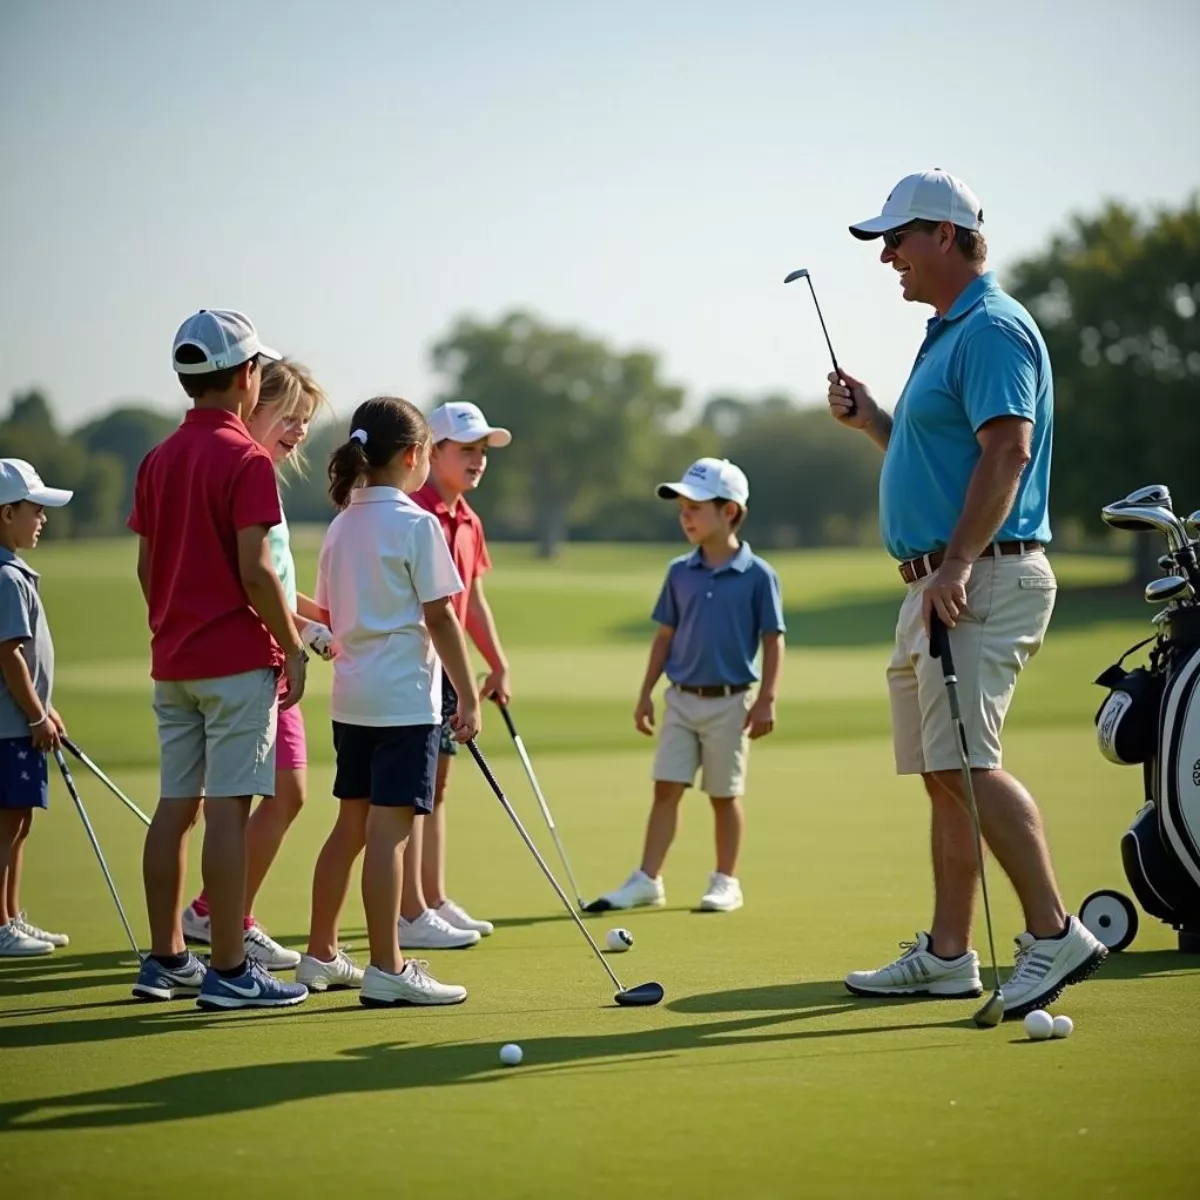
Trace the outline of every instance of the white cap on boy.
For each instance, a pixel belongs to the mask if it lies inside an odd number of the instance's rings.
[[[881,214],[850,226],[850,233],[862,240],[871,240],[918,219],[938,222],[947,221],[969,230],[978,230],[983,222],[982,207],[977,197],[962,180],[940,169],[908,175],[896,184],[885,201]]]
[[[469,402],[447,402],[436,409],[428,416],[433,443],[450,440],[462,443],[471,443],[486,439],[490,447],[503,447],[510,444],[512,436],[508,429],[489,425],[479,407]]]
[[[743,471],[729,460],[705,457],[692,464],[679,482],[660,483],[656,490],[659,498],[672,499],[681,495],[691,500],[699,502],[710,500],[731,500],[743,506],[747,505],[749,496],[749,486],[747,478]]]
[[[13,458],[0,459],[0,504],[14,504],[24,500],[46,507],[63,507],[72,499],[73,491],[47,487],[31,464],[24,460]]]
[[[245,314],[234,310],[200,310],[183,322],[175,336],[172,354],[174,371],[179,374],[193,375],[211,373],[239,366],[257,357],[277,361],[283,357],[280,353],[262,344],[255,326]],[[196,361],[180,361],[178,353],[185,345],[201,352],[202,357]]]

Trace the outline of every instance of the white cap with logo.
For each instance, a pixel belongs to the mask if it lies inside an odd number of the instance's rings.
[[[235,310],[200,310],[183,322],[175,336],[172,354],[174,371],[179,374],[197,375],[216,372],[239,366],[255,358],[277,361],[283,357],[280,353],[262,344],[255,326],[246,315]],[[179,353],[184,346],[192,351],[180,359]]]
[[[969,230],[978,230],[983,222],[982,207],[978,199],[962,180],[940,169],[908,175],[896,184],[884,203],[881,214],[850,226],[850,233],[862,240],[871,240],[914,220],[947,221]]]
[[[511,432],[505,428],[491,426],[478,406],[467,402],[448,402],[438,407],[428,416],[433,443],[449,440],[461,443],[472,443],[486,439],[490,447],[503,447],[509,445],[512,440]]]
[[[63,507],[72,499],[73,491],[47,487],[31,464],[24,460],[13,458],[0,459],[0,505],[14,504],[24,500],[46,507]]]
[[[680,481],[660,483],[656,490],[658,497],[665,499],[671,499],[681,496],[697,502],[712,500],[731,500],[743,506],[747,505],[749,496],[749,482],[743,471],[729,460],[706,457],[698,460],[690,466]]]

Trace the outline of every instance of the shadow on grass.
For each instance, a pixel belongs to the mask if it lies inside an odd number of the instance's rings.
[[[397,1091],[405,1088],[499,1083],[503,1075],[493,1043],[451,1043],[431,1046],[386,1042],[345,1051],[334,1058],[263,1063],[190,1071],[129,1085],[0,1104],[0,1130],[56,1130],[139,1126],[189,1118],[247,1113],[294,1101]],[[528,1039],[523,1044],[526,1066],[515,1079],[599,1065],[621,1065],[652,1061],[661,1066],[690,1052],[938,1028],[928,1023],[828,1029],[782,1029],[800,1020],[840,1015],[849,1006],[828,1004],[834,983],[797,984],[790,994],[796,1007],[774,1014],[655,1029]],[[897,1047],[886,1042],[868,1046],[866,1052],[927,1049],[946,1050],[946,1045]],[[160,1026],[177,1031],[186,1023],[175,1020]],[[185,1022],[196,1029],[225,1021]],[[969,1018],[945,1023],[957,1027],[970,1026]],[[292,1018],[303,1028],[303,1014]]]
[[[904,590],[897,576],[896,592],[851,594],[841,599],[807,607],[785,609],[788,647],[853,647],[891,643]],[[1076,631],[1107,622],[1147,619],[1149,611],[1144,601],[1141,584],[1062,586],[1058,593],[1050,631]],[[648,626],[643,620],[618,626],[614,631],[624,637],[638,637],[646,634]]]
[[[11,994],[41,994],[72,991],[110,985],[127,978],[131,987],[136,978],[138,967],[131,950],[83,954],[58,951],[52,956],[7,961],[0,965],[0,987]],[[0,1020],[23,1015],[23,1011],[0,1013]]]

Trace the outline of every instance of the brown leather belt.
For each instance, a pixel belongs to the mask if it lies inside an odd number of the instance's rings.
[[[690,685],[674,684],[677,690],[686,693],[708,698],[725,697],[748,691],[752,685],[748,683],[736,685],[704,685],[696,686]]]
[[[904,582],[910,584],[930,574],[940,566],[946,556],[943,549],[899,563],[898,570]],[[994,557],[1020,555],[1037,552],[1045,549],[1041,543],[1034,541],[1001,541],[990,544],[981,557]]]

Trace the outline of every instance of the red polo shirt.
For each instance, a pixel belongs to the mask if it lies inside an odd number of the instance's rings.
[[[192,680],[232,675],[282,664],[283,654],[247,599],[238,568],[237,531],[255,525],[274,526],[282,517],[275,472],[270,455],[253,441],[241,419],[228,411],[196,408],[189,412],[181,426],[145,457],[138,469],[129,527],[149,544],[149,623],[151,631],[151,676],[156,680]]]
[[[418,491],[412,494],[411,500],[438,517],[455,565],[463,582],[464,590],[451,597],[452,604],[461,624],[465,627],[472,582],[487,572],[492,566],[486,545],[482,521],[476,513],[461,496],[452,513],[433,482],[429,481]]]

